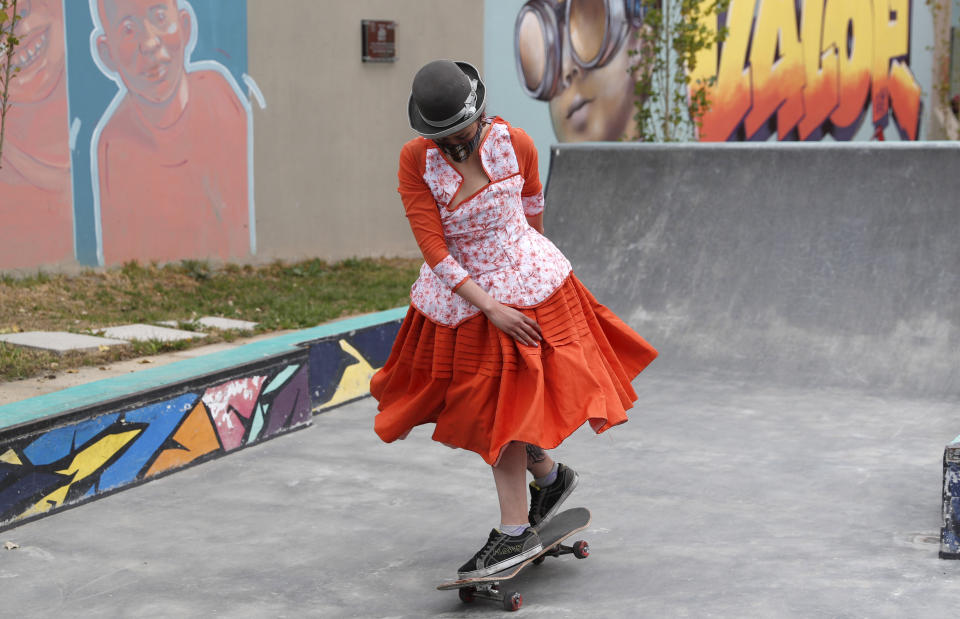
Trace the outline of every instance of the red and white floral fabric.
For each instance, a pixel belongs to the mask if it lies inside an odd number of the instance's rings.
[[[459,189],[463,177],[440,155],[437,147],[427,148],[423,179],[437,203],[449,255],[431,268],[425,263],[411,290],[411,304],[433,321],[444,326],[454,326],[479,313],[478,309],[453,292],[468,276],[501,303],[519,307],[529,307],[541,303],[560,287],[571,271],[571,265],[554,244],[530,226],[524,217],[535,215],[543,210],[542,192],[526,197],[521,196],[525,181],[521,173],[506,122],[494,122],[480,147],[481,162],[490,180],[489,184],[451,211],[447,207]]]
[[[543,193],[541,192],[533,196],[523,197],[521,201],[523,208],[524,214],[529,217],[532,217],[544,211],[544,200]]]
[[[406,436],[417,425],[435,423],[433,440],[479,453],[487,463],[495,466],[505,446],[517,441],[551,449],[587,422],[597,433],[627,421],[626,411],[637,398],[630,381],[657,356],[656,350],[591,295],[557,248],[533,228],[543,204],[535,144],[528,134],[496,118],[478,150],[490,183],[456,204],[463,179],[429,139],[417,138],[406,142],[399,156],[398,189],[410,227],[426,261],[411,291],[412,302],[384,366],[371,377],[370,394],[379,401],[374,429],[383,441],[390,442]],[[538,346],[526,346],[499,329],[475,308],[453,292],[469,277],[498,300],[516,307],[539,326],[543,338]]]

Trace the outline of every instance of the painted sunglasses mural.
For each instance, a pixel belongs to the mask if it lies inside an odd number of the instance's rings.
[[[729,9],[710,26],[729,29],[723,46],[701,52],[693,80],[717,78],[709,94],[713,105],[703,120],[701,141],[764,140],[776,135],[779,140],[857,139],[868,121],[874,126],[865,136],[869,137],[893,123],[902,139],[919,139],[923,92],[910,67],[912,0],[731,0]],[[644,23],[637,0],[530,0],[521,7],[515,25],[515,59],[521,85],[527,95],[548,102],[554,133],[560,142],[635,139],[633,80],[630,74],[630,52],[639,50],[636,32]]]
[[[11,83],[12,101],[0,178],[0,268],[36,267],[75,259],[85,265],[116,265],[130,260],[241,259],[255,252],[251,96],[264,101],[247,71],[246,0],[226,4],[212,0],[20,0],[23,18],[16,29],[22,41],[16,62],[22,70]]]

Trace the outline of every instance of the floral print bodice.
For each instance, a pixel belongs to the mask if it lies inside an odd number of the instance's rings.
[[[571,271],[571,265],[554,244],[529,225],[525,216],[538,214],[544,206],[542,193],[524,198],[521,194],[524,183],[507,124],[495,121],[480,146],[481,163],[491,182],[451,210],[447,207],[460,188],[462,177],[443,157],[435,146],[427,148],[423,179],[435,199],[449,255],[432,268],[424,264],[411,290],[411,303],[434,322],[452,327],[480,312],[477,308],[452,292],[467,275],[498,301],[516,307],[529,307],[541,303],[562,284]]]

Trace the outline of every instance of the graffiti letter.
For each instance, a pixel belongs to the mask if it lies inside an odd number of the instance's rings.
[[[796,17],[793,0],[761,0],[750,55],[754,94],[753,106],[745,121],[746,137],[752,136],[776,110],[777,116],[778,138],[783,139],[790,132],[803,116],[802,88],[804,83],[804,71],[801,45],[798,37]]]
[[[836,127],[847,127],[853,125],[863,114],[871,83],[871,68],[873,60],[873,36],[871,0],[828,0],[826,7],[826,17],[824,27],[824,45],[835,44],[839,52],[839,57],[841,81],[838,107],[830,117]]]
[[[823,41],[822,37],[824,17],[824,0],[803,0],[801,31],[806,77],[806,84],[804,88],[804,99],[805,115],[798,127],[799,139],[805,140],[826,121],[838,104],[839,92],[839,80],[837,47],[833,45],[826,50],[822,49]]]
[[[917,139],[921,90],[906,64],[909,52],[909,22],[910,0],[874,0],[875,42],[873,77],[873,121],[878,125],[887,115],[892,103],[898,125],[903,129],[911,140]]]
[[[707,90],[711,108],[704,114],[700,140],[705,141],[726,141],[751,107],[751,80],[750,71],[745,68],[754,8],[754,0],[731,0],[727,15],[728,35],[719,58],[719,67],[716,84]],[[717,66],[717,49],[702,52],[704,57],[698,59],[698,73],[703,70],[709,78]]]

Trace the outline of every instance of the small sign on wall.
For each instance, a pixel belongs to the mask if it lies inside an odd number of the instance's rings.
[[[395,40],[396,22],[383,20],[362,20],[362,62],[393,62],[397,60]]]

